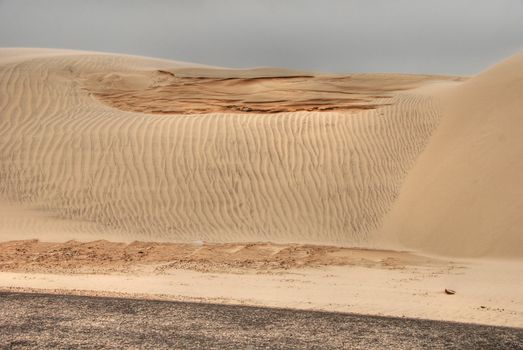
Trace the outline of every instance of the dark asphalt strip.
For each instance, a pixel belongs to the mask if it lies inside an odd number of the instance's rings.
[[[0,293],[0,349],[192,349],[426,349],[523,349],[523,329],[401,318],[396,318],[325,312],[195,303],[61,295],[18,293]]]

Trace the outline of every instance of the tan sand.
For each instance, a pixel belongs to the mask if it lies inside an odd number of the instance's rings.
[[[521,213],[523,208],[521,148],[519,135],[522,128],[523,58],[522,53],[471,79],[393,74],[363,74],[341,76],[273,69],[234,70],[132,56],[46,49],[0,49],[0,243],[0,288],[82,290],[86,293],[124,293],[142,296],[332,310],[521,326],[523,303],[521,295],[523,244]],[[454,297],[442,293],[447,287],[458,290]],[[452,258],[427,258],[427,254]]]

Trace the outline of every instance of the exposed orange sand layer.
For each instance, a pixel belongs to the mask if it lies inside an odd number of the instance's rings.
[[[157,273],[167,269],[188,269],[200,271],[210,271],[223,272],[256,270],[256,272],[283,270],[307,267],[336,266],[359,266],[392,269],[403,268],[408,265],[435,263],[432,259],[421,257],[405,252],[357,249],[338,247],[296,244],[290,245],[281,245],[266,243],[236,244],[219,244],[195,243],[191,244],[135,242],[129,244],[105,241],[82,242],[72,241],[61,243],[40,242],[35,240],[0,242],[0,271],[49,272],[58,273],[103,273],[119,271],[123,272],[142,267],[145,265],[154,266]]]
[[[399,192],[403,180],[440,120],[440,109],[436,99],[415,93],[412,89],[439,81],[454,84],[458,78],[418,75],[384,74],[328,75],[268,68],[241,70],[194,67],[177,62],[122,55],[46,50],[0,49],[0,106],[0,240],[40,239],[46,241],[83,240],[192,242],[198,240],[221,243],[270,241],[280,243],[318,244],[388,248],[370,243]]]
[[[418,317],[521,326],[523,312],[522,291],[523,162],[522,132],[523,58],[522,53],[468,80],[458,78],[388,74],[326,75],[277,69],[230,70],[196,66],[183,63],[141,57],[60,50],[0,49],[0,243],[0,288],[35,288],[140,294],[146,297],[163,294],[175,299],[242,303]],[[405,250],[452,256],[452,260],[435,260],[404,252],[342,248],[334,245]],[[457,257],[489,257],[457,263]],[[446,287],[457,291],[455,295],[444,294]]]
[[[378,77],[321,75],[302,75],[264,70],[260,71],[234,71],[205,69],[191,70],[189,75],[184,69],[170,71],[162,70],[143,73],[150,78],[149,84],[131,84],[128,80],[134,77],[119,76],[103,77],[96,76],[86,82],[86,89],[102,101],[113,107],[127,111],[158,114],[194,114],[239,112],[244,113],[273,113],[307,111],[359,110],[373,109],[390,104],[390,99],[395,92],[414,87],[436,77],[420,76],[391,77],[379,79]]]

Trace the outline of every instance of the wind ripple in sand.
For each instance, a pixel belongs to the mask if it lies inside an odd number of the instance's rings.
[[[438,110],[431,98],[403,91],[429,78],[362,75],[357,77],[361,83],[373,86],[389,84],[388,95],[368,103],[384,105],[379,108],[357,111],[280,113],[271,115],[255,113],[223,113],[158,115],[117,109],[102,103],[88,91],[97,80],[142,87],[150,80],[143,72],[172,69],[177,63],[124,56],[77,53],[65,55],[5,60],[0,66],[0,197],[8,205],[20,205],[52,213],[57,219],[72,219],[110,239],[120,235],[129,239],[185,241],[262,241],[360,244],[367,241],[369,233],[376,229],[395,198],[406,173],[438,122]],[[1,239],[15,239],[36,231],[41,239],[46,235],[38,225],[4,224],[9,218],[2,215],[0,222]],[[63,239],[76,238],[76,229],[63,235]],[[4,48],[3,55],[17,55]]]

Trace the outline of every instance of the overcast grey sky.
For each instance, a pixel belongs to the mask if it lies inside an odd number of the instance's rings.
[[[421,73],[474,74],[495,62],[523,49],[523,0],[177,0],[0,0],[0,47],[51,47],[127,53],[231,67],[276,66],[332,72],[402,72]]]

